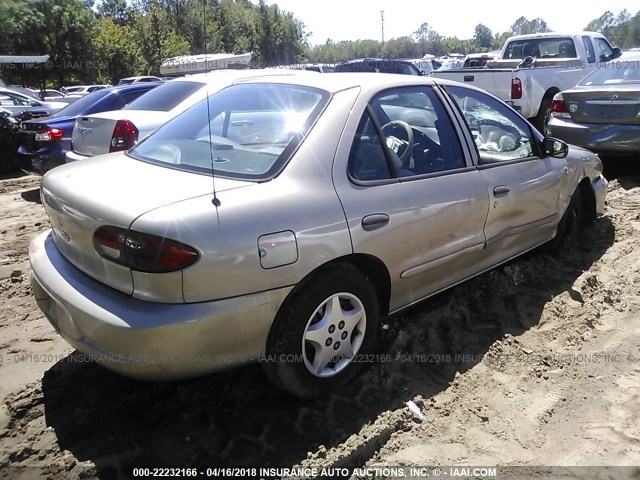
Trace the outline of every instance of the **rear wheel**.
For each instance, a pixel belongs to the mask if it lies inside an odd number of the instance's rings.
[[[580,190],[578,187],[572,196],[569,204],[558,226],[558,230],[555,238],[550,242],[549,247],[552,253],[560,253],[572,250],[583,224],[583,218],[582,199]]]
[[[545,131],[546,125],[549,119],[551,114],[552,98],[546,97],[542,100],[538,114],[535,119],[535,126],[537,130],[545,136]]]
[[[367,277],[354,267],[347,265],[337,265],[328,268],[307,282],[286,301],[274,321],[267,344],[267,361],[261,364],[268,377],[281,388],[294,395],[303,398],[315,398],[323,395],[352,379],[363,364],[361,360],[371,351],[375,341],[378,319],[378,307],[375,290]]]

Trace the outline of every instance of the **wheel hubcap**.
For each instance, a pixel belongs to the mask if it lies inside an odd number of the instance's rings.
[[[332,377],[348,366],[361,347],[365,335],[366,325],[366,312],[363,304],[355,295],[344,292],[335,294],[328,298],[317,308],[308,321],[303,334],[302,345],[303,358],[308,371],[316,377]]]

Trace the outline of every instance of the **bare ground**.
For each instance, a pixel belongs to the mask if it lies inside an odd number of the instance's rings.
[[[537,251],[475,279],[383,323],[379,341],[380,362],[368,368],[358,381],[323,400],[298,402],[272,388],[257,365],[186,382],[160,384],[131,381],[88,362],[59,339],[34,302],[29,284],[28,242],[48,225],[37,191],[40,179],[28,176],[0,181],[0,478],[103,479],[125,478],[124,465],[294,466],[463,465],[640,465],[640,178],[626,176],[610,183],[606,215],[589,228],[575,251],[558,260]],[[415,421],[405,403],[411,400],[420,408],[424,421]]]

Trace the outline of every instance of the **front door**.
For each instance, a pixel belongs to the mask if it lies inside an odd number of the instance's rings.
[[[462,280],[476,273],[485,242],[483,230],[489,205],[489,196],[482,176],[463,152],[459,139],[461,131],[451,122],[450,112],[430,85],[386,90],[377,95],[348,122],[334,162],[334,182],[345,212],[351,235],[354,253],[377,257],[387,266],[391,279],[390,311],[394,311]]]
[[[478,169],[486,184],[490,198],[490,205],[485,231],[488,254],[496,257],[496,262],[509,258],[552,238],[559,219],[559,201],[562,183],[567,177],[568,169],[564,158],[547,157],[543,155],[539,139],[533,133],[530,125],[514,112],[493,97],[469,88],[448,86],[447,90],[460,107],[464,119],[472,133],[478,153]]]

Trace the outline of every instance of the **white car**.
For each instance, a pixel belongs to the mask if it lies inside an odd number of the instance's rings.
[[[8,88],[4,88],[0,87],[0,107],[9,111],[14,114],[29,111],[41,111],[50,114],[55,112],[67,106],[69,103],[57,102],[46,102],[38,100],[16,91]]]
[[[111,87],[111,85],[81,85],[77,86],[62,87],[62,91],[69,96],[78,96],[76,97],[84,96],[94,91],[103,89]]]
[[[279,75],[318,75],[318,73],[304,70],[292,70],[286,71],[276,69],[272,70],[221,70],[174,79],[154,89],[120,110],[99,113],[78,118],[72,135],[73,150],[66,153],[67,163],[102,154],[127,150],[165,123],[201,100],[243,78]]]
[[[119,81],[118,85],[123,85],[135,83],[154,82],[160,82],[164,81],[160,78],[155,76],[136,76],[124,78]]]

